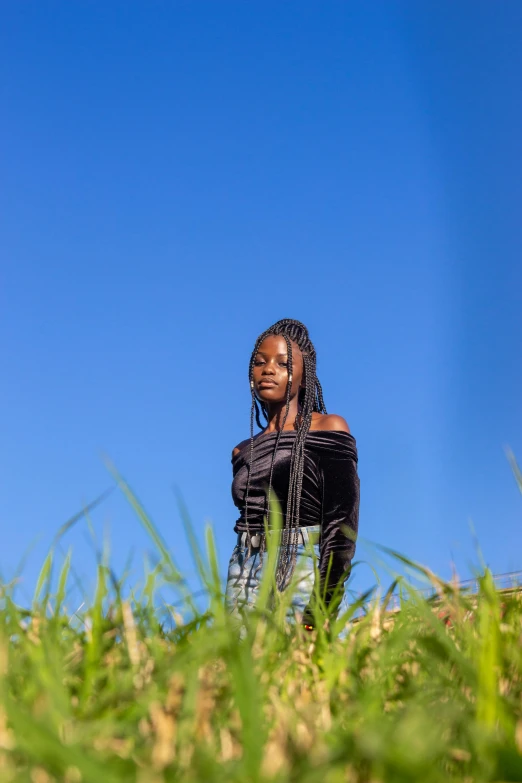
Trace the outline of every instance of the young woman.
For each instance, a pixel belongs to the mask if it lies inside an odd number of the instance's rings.
[[[249,366],[249,379],[252,398],[249,440],[242,441],[232,452],[233,479],[232,495],[240,514],[234,529],[237,534],[237,542],[230,560],[227,583],[227,603],[231,611],[255,605],[266,557],[264,518],[269,519],[270,490],[274,492],[281,505],[283,522],[276,573],[277,589],[285,590],[297,566],[298,586],[292,601],[293,612],[307,628],[312,628],[314,583],[313,550],[318,560],[321,595],[334,612],[338,607],[342,590],[335,589],[348,578],[358,527],[359,493],[356,443],[344,418],[326,412],[321,385],[316,374],[316,353],[305,326],[298,321],[283,318],[257,337]],[[261,432],[254,436],[254,415]],[[267,423],[260,422],[262,413]]]

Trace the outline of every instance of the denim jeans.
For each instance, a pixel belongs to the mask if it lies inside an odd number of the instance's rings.
[[[253,541],[257,546],[252,545],[249,556],[248,550],[247,535],[240,533],[229,563],[226,590],[226,603],[229,611],[235,613],[242,609],[248,609],[254,606],[256,602],[261,582],[268,558],[266,550],[261,557],[259,539]],[[299,622],[312,594],[315,580],[314,571],[314,554],[317,564],[319,557],[319,541],[320,525],[300,529],[299,541],[295,571],[295,578],[297,582],[289,610],[289,617],[295,617]]]

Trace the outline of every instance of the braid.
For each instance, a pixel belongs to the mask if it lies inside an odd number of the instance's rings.
[[[245,503],[245,517],[248,536],[250,540],[248,524],[248,501],[252,468],[254,438],[253,431],[254,413],[258,427],[263,430],[260,420],[258,402],[255,396],[253,381],[253,369],[256,356],[260,345],[265,338],[271,335],[282,335],[286,341],[288,354],[288,380],[286,392],[286,406],[283,421],[277,435],[272,456],[268,489],[267,514],[270,514],[270,497],[275,459],[281,436],[289,412],[293,365],[291,341],[297,344],[303,355],[303,371],[304,389],[296,422],[296,436],[293,443],[290,461],[290,471],[285,523],[283,529],[276,574],[276,583],[279,590],[283,590],[290,580],[295,567],[299,542],[299,518],[304,470],[305,442],[311,425],[313,412],[326,413],[322,388],[316,373],[316,352],[306,327],[299,321],[292,319],[282,319],[263,332],[257,339],[249,362],[249,377],[252,399],[251,411],[250,456]],[[266,405],[260,402],[261,410],[268,422]]]
[[[287,351],[288,361],[287,365],[288,373],[288,379],[286,391],[286,404],[284,417],[275,442],[274,449],[272,454],[270,474],[269,479],[268,496],[267,518],[270,519],[270,497],[272,486],[272,481],[275,457],[281,436],[288,416],[290,403],[290,396],[293,376],[292,353],[291,343],[289,338],[286,334],[283,335],[287,345]]]
[[[254,440],[254,436],[253,432],[254,428],[254,411],[256,412],[258,421],[259,419],[253,386],[251,381],[251,395],[252,397],[250,419],[250,454],[246,493],[245,516],[245,521],[247,529],[248,547],[248,551],[247,556],[249,557],[251,553],[251,539],[250,530],[248,522],[248,501],[251,478],[251,472],[253,461]]]
[[[304,460],[305,440],[311,424],[314,399],[315,395],[315,386],[306,383],[306,377],[311,375],[312,361],[308,354],[303,354],[303,358],[305,381],[305,394],[302,406],[301,419],[293,446],[290,471],[292,483],[289,487],[287,511],[287,524],[283,533],[283,539],[281,544],[280,559],[276,575],[278,587],[282,591],[291,576],[295,566],[299,541],[299,516],[304,468]]]
[[[321,384],[319,380],[316,375],[315,383],[316,381],[316,389],[317,403],[318,411],[326,414],[327,412],[326,407],[324,401],[322,388]]]
[[[266,412],[263,404],[260,405],[253,394],[253,402],[255,406],[255,413],[256,423],[259,428],[263,430],[263,426],[260,420],[260,406],[261,410],[266,418]]]
[[[264,333],[257,338],[256,343],[249,362],[249,379],[251,395],[250,432],[250,455],[248,466],[248,470],[247,485],[245,497],[245,521],[247,529],[248,547],[247,557],[251,554],[251,539],[250,530],[248,522],[248,503],[250,488],[253,463],[254,439],[254,414],[256,419],[256,422],[260,429],[264,429],[260,421],[258,403],[254,392],[253,369],[255,358],[260,344],[268,334]]]

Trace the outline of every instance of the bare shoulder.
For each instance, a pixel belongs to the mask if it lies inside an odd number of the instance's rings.
[[[335,431],[350,433],[349,425],[342,416],[334,414],[319,414],[316,419],[314,416],[312,429]]]
[[[250,441],[250,439],[246,439],[241,442],[233,449],[232,453],[232,457],[235,457]]]

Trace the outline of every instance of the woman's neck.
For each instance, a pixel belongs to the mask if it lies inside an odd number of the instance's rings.
[[[290,402],[288,414],[285,423],[284,421],[286,409],[286,402],[278,403],[273,403],[266,406],[267,410],[268,422],[264,432],[272,432],[282,430],[284,422],[284,429],[295,429],[295,422],[299,412],[297,400],[295,396]]]

